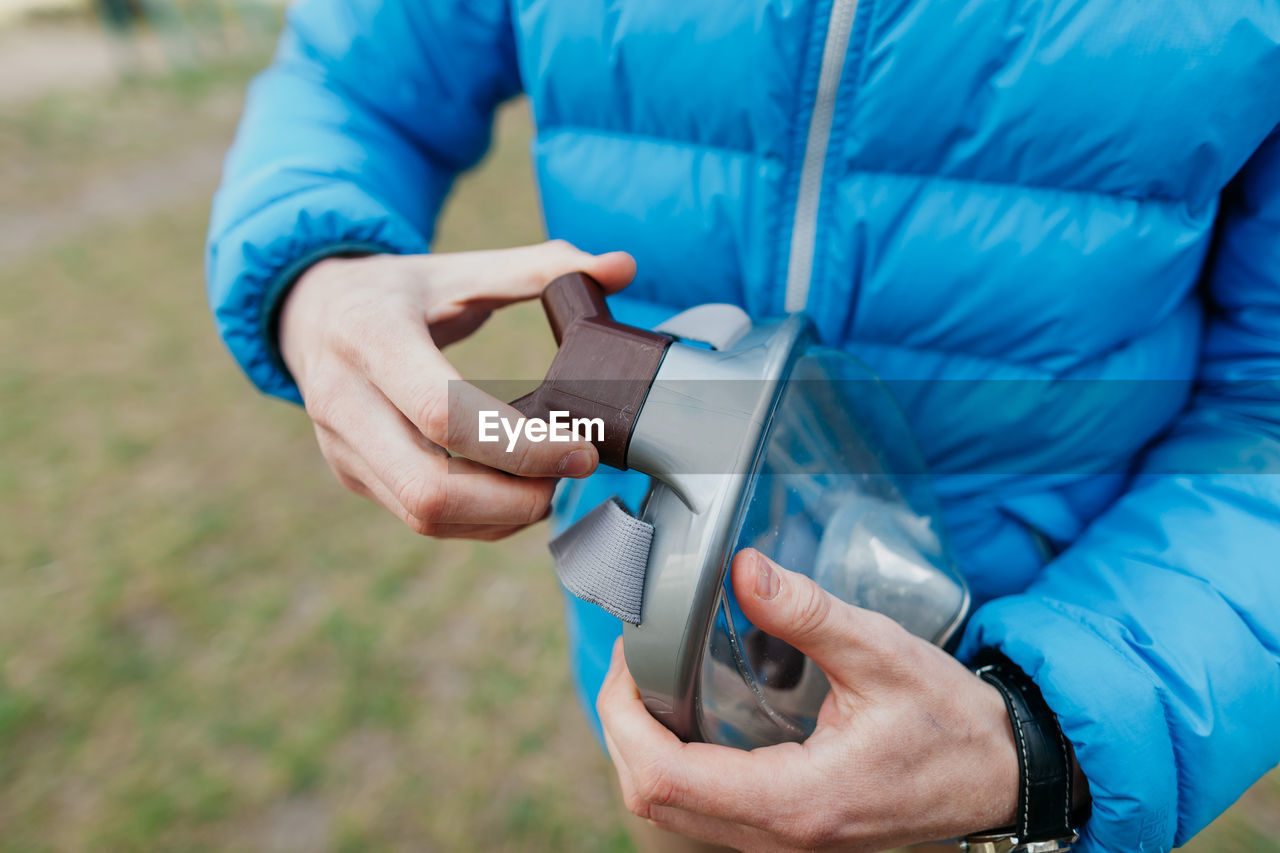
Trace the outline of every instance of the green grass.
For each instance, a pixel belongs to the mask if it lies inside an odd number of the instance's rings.
[[[216,156],[215,147],[225,140],[239,109],[244,82],[266,61],[263,52],[247,49],[203,65],[177,68],[158,76],[128,80],[100,91],[57,93],[15,104],[0,105],[0,211],[11,212],[69,195],[86,182],[177,153],[189,146],[210,145],[210,156]],[[76,244],[68,243],[66,251],[77,252]]]
[[[561,847],[604,851],[622,846],[603,760],[572,700],[558,594],[539,530],[499,545],[425,541],[339,487],[325,468],[301,411],[254,395],[215,338],[204,303],[200,258],[207,203],[204,193],[94,231],[69,233],[55,248],[0,265],[0,589],[0,849],[519,849]],[[66,96],[10,117],[7,142],[37,169],[53,168],[47,145],[69,158],[131,97],[157,108],[191,100],[191,123],[175,120],[171,146],[228,140],[235,110],[206,111],[201,104],[238,97],[245,74],[221,73],[197,86],[163,81],[93,100]],[[504,114],[487,174],[465,182],[441,229],[440,246],[459,248],[534,241],[539,235],[526,154],[527,122],[518,109]],[[494,320],[494,331],[456,356],[476,376],[526,367],[530,343],[549,361],[551,344],[532,305]],[[131,154],[124,145],[84,153],[95,171],[156,154],[150,141]],[[65,176],[55,176],[48,194],[63,192]],[[27,186],[24,204],[42,194]]]
[[[0,262],[0,850],[626,850],[608,770],[577,710],[566,669],[560,599],[538,529],[496,546],[415,538],[381,511],[342,491],[325,468],[301,411],[255,396],[216,340],[204,303],[200,258],[209,188],[89,231],[70,229],[54,247]],[[25,176],[0,196],[0,211],[56,202],[87,177],[150,162],[168,151],[227,142],[250,62],[98,93],[47,99],[3,115],[6,173]],[[439,230],[441,250],[513,245],[541,238],[527,160],[527,119],[519,107],[503,111],[492,155],[478,174],[463,180]],[[454,356],[471,377],[527,376],[551,358],[551,343],[534,305],[502,313]],[[1259,785],[1195,847],[1201,851],[1275,851],[1280,792],[1274,777]]]

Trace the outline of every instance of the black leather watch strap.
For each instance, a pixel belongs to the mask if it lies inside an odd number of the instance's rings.
[[[1004,698],[1012,726],[1018,754],[1020,787],[1017,817],[1016,835],[1020,843],[1065,839],[1075,836],[1071,818],[1073,792],[1073,770],[1066,741],[1056,717],[1045,702],[1038,687],[1018,666],[995,649],[983,649],[976,658],[978,675],[998,689]]]

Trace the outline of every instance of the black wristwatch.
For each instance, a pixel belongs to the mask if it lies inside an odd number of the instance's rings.
[[[1038,687],[1016,664],[995,649],[984,649],[976,656],[977,675],[999,689],[1007,707],[1017,747],[1020,789],[1015,826],[985,831],[965,838],[961,848],[977,853],[1003,853],[1008,850],[1028,853],[1052,853],[1068,849],[1077,837],[1072,814],[1074,768],[1066,741],[1056,717],[1045,702]]]

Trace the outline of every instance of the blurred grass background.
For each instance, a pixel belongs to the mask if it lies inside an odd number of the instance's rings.
[[[496,546],[415,538],[385,513],[340,490],[322,462],[302,412],[253,394],[215,338],[204,300],[200,255],[209,201],[250,74],[265,63],[278,9],[254,16],[188,16],[180,31],[152,26],[122,46],[77,15],[20,22],[0,34],[0,183],[0,850],[626,850],[609,769],[580,715],[567,673],[559,596],[539,528]],[[492,152],[480,170],[461,181],[439,227],[438,250],[518,245],[542,238],[527,157],[528,112],[520,102],[501,111]],[[478,337],[451,351],[466,376],[530,376],[551,359],[552,344],[535,307],[501,313]],[[1187,849],[1247,853],[1280,852],[1280,780],[1273,773]]]

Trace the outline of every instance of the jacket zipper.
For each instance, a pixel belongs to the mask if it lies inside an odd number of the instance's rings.
[[[784,309],[788,312],[802,311],[807,306],[817,238],[817,223],[826,157],[832,129],[837,93],[859,0],[833,0],[823,50],[816,96],[810,119],[793,222],[785,288]]]

